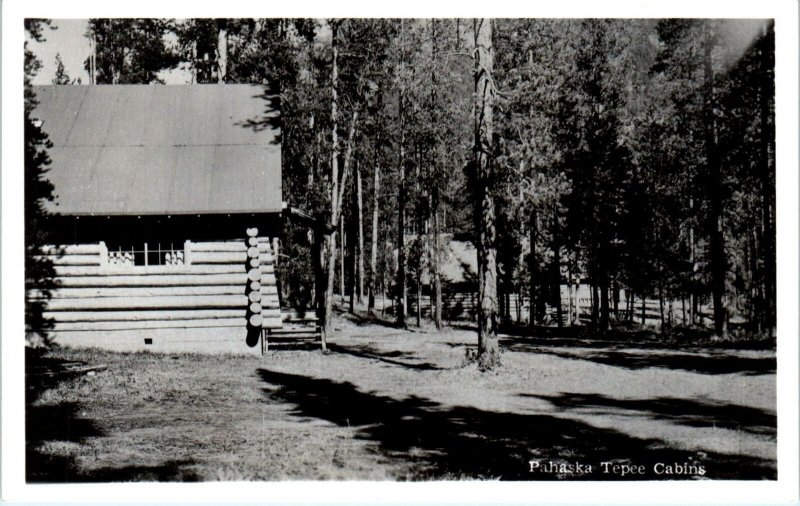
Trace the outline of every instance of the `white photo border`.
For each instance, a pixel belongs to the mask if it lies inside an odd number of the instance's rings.
[[[508,0],[494,0],[485,7],[470,2],[409,0],[386,6],[376,2],[331,2],[296,0],[289,2],[251,2],[239,0],[211,3],[144,0],[121,2],[34,0],[5,0],[2,5],[2,219],[2,356],[2,499],[6,501],[77,503],[100,502],[137,503],[164,502],[389,503],[459,503],[482,504],[546,502],[638,504],[643,503],[782,503],[798,501],[798,335],[798,116],[798,5],[795,0],[721,1],[677,0],[650,2],[627,0],[563,0],[537,3]],[[32,17],[52,18],[135,17],[479,17],[597,17],[648,18],[675,17],[741,18],[775,18],[776,47],[776,143],[778,363],[778,481],[625,482],[437,482],[415,483],[375,482],[302,482],[169,484],[163,483],[117,483],[113,484],[27,485],[24,476],[24,304],[23,191],[23,132],[20,127],[23,115],[23,18]]]

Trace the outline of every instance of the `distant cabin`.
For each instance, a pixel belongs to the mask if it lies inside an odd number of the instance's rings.
[[[260,329],[281,327],[280,301],[275,272],[275,240],[280,233],[282,204],[279,112],[275,107],[275,99],[261,85],[193,85],[35,86],[38,105],[34,114],[54,145],[47,150],[52,161],[47,177],[55,187],[56,200],[46,208],[55,215],[56,241],[41,252],[54,261],[58,287],[52,294],[45,316],[55,324],[51,336],[60,344],[126,350],[151,349],[185,351],[215,349],[241,352],[256,344]]]
[[[455,239],[452,234],[444,233],[440,237],[441,250],[439,270],[443,290],[442,299],[442,316],[444,320],[452,321],[463,320],[474,320],[477,316],[477,296],[478,292],[477,273],[477,250],[471,241]],[[428,268],[422,271],[422,285],[421,314],[426,317],[430,317],[431,312],[433,288],[431,282],[431,274]],[[413,317],[417,311],[417,294],[415,289],[410,289],[408,295],[408,316]],[[406,234],[407,245],[413,243],[418,237],[413,234]],[[410,279],[412,286],[414,281]]]

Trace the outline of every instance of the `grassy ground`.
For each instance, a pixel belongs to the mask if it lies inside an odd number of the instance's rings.
[[[482,374],[469,359],[477,339],[474,331],[463,329],[402,331],[379,323],[341,319],[327,355],[317,350],[276,350],[263,357],[190,355],[126,354],[60,349],[29,361],[29,365],[77,361],[108,365],[107,371],[44,382],[38,377],[28,377],[27,440],[27,478],[31,482],[178,480],[263,480],[578,479],[776,479],[775,352],[661,344],[656,340],[601,340],[579,335],[502,336],[502,366],[496,371]],[[643,474],[621,474],[626,469]]]

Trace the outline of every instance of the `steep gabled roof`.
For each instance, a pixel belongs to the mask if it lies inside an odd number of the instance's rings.
[[[281,211],[281,162],[279,112],[274,108],[275,98],[260,85],[171,85],[39,86],[34,88],[39,103],[33,116],[40,120],[54,147],[47,149],[52,161],[47,177],[55,185],[56,203],[48,206],[50,211],[67,215],[117,215],[253,213]]]

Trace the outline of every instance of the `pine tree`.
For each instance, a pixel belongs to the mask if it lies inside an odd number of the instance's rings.
[[[41,255],[41,248],[48,243],[50,229],[49,214],[44,205],[54,200],[53,186],[47,179],[46,175],[51,162],[46,150],[52,146],[40,123],[35,117],[36,100],[31,80],[41,68],[41,63],[29,49],[26,40],[25,44],[24,91],[25,96],[24,117],[25,148],[24,153],[24,181],[25,257],[25,279],[26,297],[25,314],[26,336],[30,341],[37,336],[46,340],[53,324],[45,316],[45,312],[52,289],[56,288],[54,267],[51,260]],[[39,42],[44,40],[43,30],[50,25],[50,21],[45,19],[25,19],[25,30],[30,39]]]
[[[173,68],[179,63],[179,57],[167,44],[165,36],[173,30],[173,20],[146,18],[142,19],[132,18],[100,19],[89,19],[88,29],[85,36],[93,41],[95,49],[95,74],[93,78],[95,84],[138,84],[163,83],[163,79],[158,76],[159,72]],[[91,73],[92,69],[90,58],[85,61],[85,69]]]
[[[495,211],[492,187],[494,183],[493,138],[493,105],[495,93],[495,84],[492,77],[494,54],[492,35],[492,19],[476,19],[474,23],[475,51],[475,122],[474,165],[477,199],[475,203],[478,227],[478,284],[479,288],[478,305],[478,364],[481,369],[491,369],[497,366],[500,360],[496,323],[497,311],[497,283]]]
[[[51,84],[58,85],[67,85],[72,83],[72,81],[65,69],[60,53],[57,53],[55,57],[56,64],[57,68],[53,79]]]

